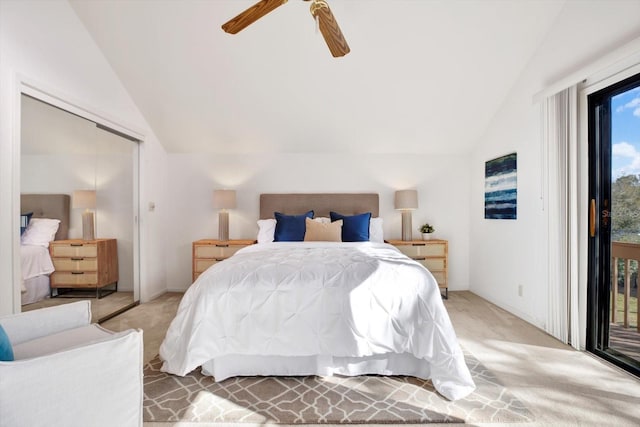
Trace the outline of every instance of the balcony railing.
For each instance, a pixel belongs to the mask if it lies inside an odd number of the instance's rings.
[[[618,296],[619,292],[618,285],[619,270],[618,265],[618,259],[624,259],[624,280],[623,303],[622,311],[623,315],[622,324],[625,328],[629,328],[632,314],[631,309],[631,288],[632,284],[631,281],[632,275],[630,269],[631,260],[635,260],[640,263],[640,244],[617,242],[612,242],[611,253],[612,251],[613,283],[612,290],[611,323],[618,323]],[[640,333],[640,311],[637,304],[639,293],[636,287],[636,328]]]

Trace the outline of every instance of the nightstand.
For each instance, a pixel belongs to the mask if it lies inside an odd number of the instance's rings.
[[[75,240],[61,240],[50,242],[49,250],[55,270],[50,277],[51,296],[53,297],[53,290],[57,288],[58,296],[77,297],[73,290],[88,290],[95,291],[96,298],[100,298],[116,291],[119,278],[117,243],[116,239]],[[110,285],[114,285],[112,289],[103,289]]]
[[[411,241],[393,240],[385,241],[388,243],[397,247],[403,253],[409,257],[422,263],[433,275],[437,282],[440,289],[444,289],[444,299],[448,298],[448,240],[432,239],[434,240],[415,240]]]
[[[257,242],[254,240],[231,240],[225,241],[208,239],[204,239],[193,242],[192,259],[192,281],[195,281],[199,275],[212,265],[216,263],[224,260],[230,257],[236,252],[241,249]]]

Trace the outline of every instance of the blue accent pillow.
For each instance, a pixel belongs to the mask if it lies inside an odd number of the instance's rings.
[[[343,220],[342,235],[342,242],[355,242],[368,241],[370,240],[369,232],[371,213],[369,212],[351,216],[347,216],[331,211],[330,216],[332,222],[342,219]]]
[[[311,210],[306,213],[301,215],[287,215],[277,212],[274,213],[276,221],[276,226],[274,236],[274,242],[283,241],[303,241],[305,235],[306,227],[305,218],[311,218],[312,220],[315,211]]]
[[[21,214],[21,216],[20,223],[21,221],[20,230],[20,234],[22,235],[26,230],[33,214],[33,212],[30,212],[25,214]]]
[[[1,324],[0,327],[0,361],[14,361],[14,356],[10,340]]]

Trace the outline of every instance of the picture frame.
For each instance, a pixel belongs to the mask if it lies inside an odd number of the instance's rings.
[[[513,220],[517,219],[517,153],[515,152],[485,162],[485,219],[502,219]]]

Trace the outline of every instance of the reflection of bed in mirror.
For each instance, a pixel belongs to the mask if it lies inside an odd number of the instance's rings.
[[[50,293],[50,280],[49,275],[53,270],[53,264],[50,257],[48,247],[41,245],[21,244],[21,262],[22,270],[21,305],[32,304],[49,297]],[[56,219],[60,221],[54,240],[67,240],[70,221],[70,196],[63,194],[21,194],[21,214],[32,213],[31,219],[40,218]]]

